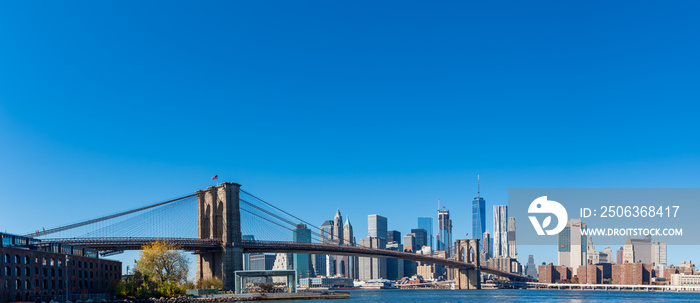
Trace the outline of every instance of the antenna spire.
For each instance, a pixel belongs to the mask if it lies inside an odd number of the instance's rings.
[[[480,198],[480,177],[481,176],[477,175],[477,184],[478,198]]]
[[[440,211],[440,199],[438,199],[438,206],[437,210]]]

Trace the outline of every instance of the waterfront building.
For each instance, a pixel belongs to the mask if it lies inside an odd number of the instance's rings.
[[[546,283],[560,283],[570,281],[572,276],[571,273],[571,268],[561,265],[555,266],[551,263],[547,264],[538,266],[538,278],[539,282]]]
[[[423,229],[411,229],[411,233],[414,234],[415,238],[415,244],[414,242],[415,249],[416,251],[421,249],[424,247],[422,246],[427,246],[427,232]]]
[[[318,276],[325,276],[327,272],[327,256],[325,255],[312,255],[312,263],[315,275]]]
[[[609,263],[603,263],[599,264],[591,264],[579,266],[577,273],[578,283],[583,284],[601,284],[605,283],[611,279],[612,275],[612,265]]]
[[[618,264],[612,265],[612,284],[637,285],[645,285],[651,283],[652,272],[653,272],[651,264],[644,264],[639,262],[637,263],[630,263]]]
[[[418,265],[416,269],[417,275],[420,276],[424,279],[436,279],[439,275],[434,264],[424,264],[422,265]]]
[[[508,249],[508,256],[511,258],[517,259],[516,240],[516,226],[515,217],[508,217],[507,235]]]
[[[690,274],[692,275],[687,275],[683,273],[679,273],[681,274],[674,274],[670,275],[671,285],[678,286],[700,286],[700,275]]]
[[[387,218],[376,214],[368,215],[368,233],[369,237],[381,238],[386,240],[387,236]]]
[[[445,251],[447,257],[451,256],[452,230],[452,222],[450,218],[450,212],[443,207],[441,211],[438,207],[438,224],[437,247],[437,251]]]
[[[386,258],[381,258],[359,257],[359,280],[366,281],[374,279],[386,279],[387,275],[387,269]],[[386,249],[386,242],[385,238],[381,238],[369,236],[360,240],[359,246],[364,247],[382,249]]]
[[[46,301],[64,299],[67,294],[76,294],[68,298],[72,300],[80,299],[79,293],[96,299],[111,299],[114,295],[109,289],[121,279],[122,267],[122,262],[100,259],[97,251],[89,249],[54,243],[43,243],[38,239],[4,233],[0,233],[0,302],[31,301]]]
[[[502,257],[508,257],[508,243],[507,220],[508,216],[507,211],[507,205],[493,205],[493,213],[494,217],[493,222],[494,226],[493,245],[493,258]]]
[[[417,220],[418,226],[417,224],[418,229],[422,229],[426,231],[427,234],[426,243],[425,245],[430,246],[432,250],[434,248],[433,243],[433,218],[429,217],[418,217]]]
[[[401,234],[400,232],[395,230],[390,230],[392,231],[388,231],[387,236],[387,243],[396,242],[400,244],[402,240],[401,238]]]
[[[568,267],[572,267],[573,275],[576,275],[579,266],[587,264],[587,255],[586,251],[587,237],[582,234],[581,230],[586,228],[586,225],[582,223],[580,219],[570,219],[567,223],[566,227],[558,234],[558,264]]]
[[[354,287],[354,280],[350,278],[340,278],[320,277],[315,278],[303,278],[299,279],[299,283],[300,287],[305,288],[349,288]]]
[[[537,279],[538,277],[537,266],[534,262],[534,258],[533,254],[528,256],[528,261],[526,265],[525,271],[525,275],[531,278],[533,278]]]
[[[249,270],[272,270],[275,262],[276,256],[273,254],[254,253],[249,255]]]
[[[297,274],[297,279],[301,278],[312,277],[314,274],[313,269],[311,265],[311,256],[308,254],[294,254],[293,259],[293,267]],[[307,228],[306,224],[298,224],[295,229],[293,233],[293,242],[306,243],[311,243],[311,230]]]

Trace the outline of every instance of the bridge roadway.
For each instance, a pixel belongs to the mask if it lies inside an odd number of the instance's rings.
[[[433,264],[437,264],[455,268],[474,269],[474,265],[469,263],[426,255],[397,251],[356,246],[326,244],[291,242],[261,241],[242,241],[244,253],[294,253],[353,256],[364,257],[385,257],[416,261]],[[80,238],[50,239],[42,240],[42,243],[58,243],[104,251],[140,250],[143,246],[158,240],[164,240],[170,244],[187,251],[213,251],[221,248],[221,240],[215,239],[171,238],[128,238]],[[511,273],[502,271],[481,265],[481,272],[508,278],[513,281],[529,281],[530,279]]]

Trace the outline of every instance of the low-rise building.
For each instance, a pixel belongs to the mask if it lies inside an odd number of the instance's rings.
[[[67,294],[70,300],[97,294],[104,294],[105,298],[112,298],[111,294],[107,297],[107,293],[121,278],[122,267],[121,262],[99,259],[97,251],[60,244],[44,243],[40,240],[29,237],[0,233],[0,302],[15,301],[48,301],[54,298],[65,298]]]
[[[689,275],[682,273],[678,274],[672,274],[670,279],[671,281],[671,285],[678,286],[700,286],[700,275]]]
[[[348,288],[354,286],[354,280],[350,278],[335,278],[319,277],[314,278],[303,278],[299,279],[300,286],[304,288]]]

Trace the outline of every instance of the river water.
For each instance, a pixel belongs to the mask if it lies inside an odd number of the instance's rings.
[[[366,302],[389,303],[408,303],[441,302],[448,303],[485,302],[499,303],[504,302],[601,302],[609,303],[614,302],[700,302],[700,293],[653,292],[633,291],[585,291],[563,290],[531,290],[527,289],[509,290],[481,290],[477,291],[457,290],[424,290],[350,290],[351,298],[348,300],[314,300],[305,302],[312,303],[347,303]],[[302,302],[300,301],[276,301],[280,302]]]

